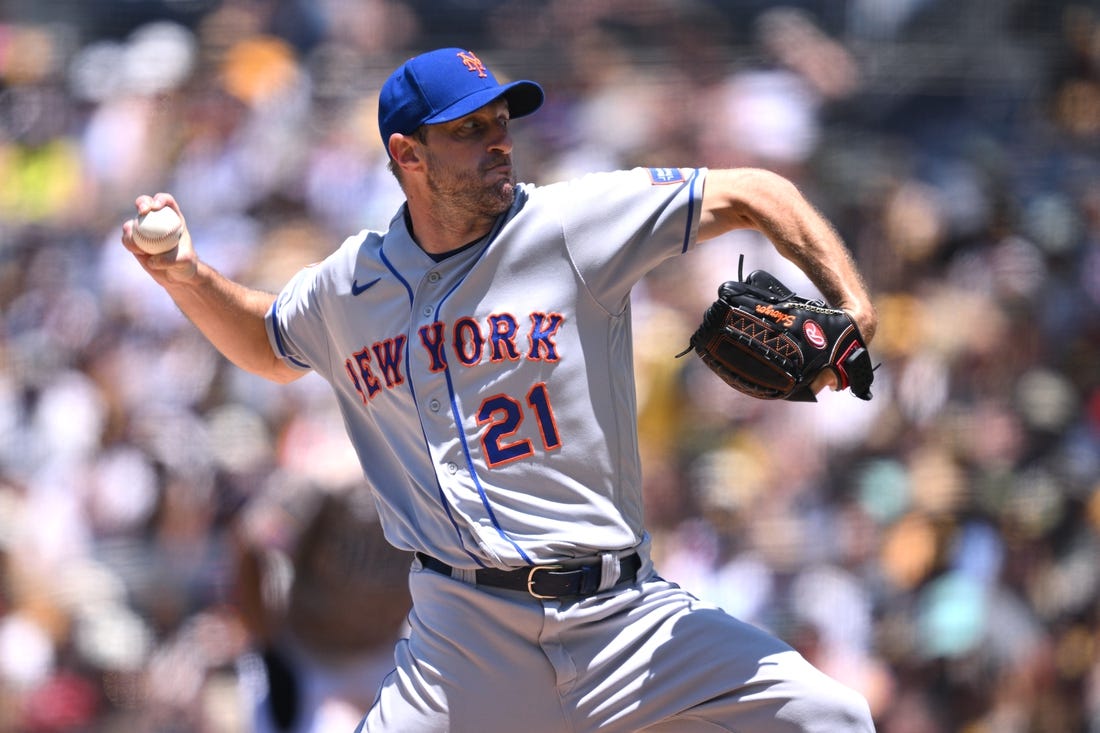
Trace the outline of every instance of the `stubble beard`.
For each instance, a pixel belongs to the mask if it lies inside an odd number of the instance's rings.
[[[428,153],[427,184],[437,203],[450,209],[458,215],[471,215],[493,218],[508,210],[515,200],[516,180],[514,170],[506,177],[490,183],[485,183],[484,176],[489,168],[507,162],[508,158],[499,158],[489,162],[480,170],[459,169],[446,166]]]

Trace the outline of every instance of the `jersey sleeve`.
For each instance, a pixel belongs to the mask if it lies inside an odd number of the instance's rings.
[[[294,369],[301,371],[307,371],[322,367],[327,360],[328,346],[318,338],[327,332],[323,327],[318,295],[322,278],[322,270],[320,264],[304,268],[296,273],[276,297],[266,316],[266,324],[269,340],[275,353]]]
[[[331,357],[333,352],[332,333],[329,322],[335,311],[339,293],[346,293],[351,289],[356,259],[362,244],[369,233],[365,230],[348,238],[334,251],[322,261],[302,268],[288,282],[276,297],[266,316],[266,326],[270,343],[274,351],[286,364],[299,371],[314,371],[331,382],[334,367]]]
[[[633,286],[661,262],[694,249],[698,233],[706,169],[680,168],[636,168],[631,170],[585,176],[568,185],[560,202],[564,236],[571,256],[592,295],[613,313],[624,305]]]

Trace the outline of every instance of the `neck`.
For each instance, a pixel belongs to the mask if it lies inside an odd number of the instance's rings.
[[[406,204],[406,224],[415,242],[426,252],[433,255],[447,254],[487,235],[491,230],[496,220],[497,216],[472,215],[468,212],[444,211],[439,207],[417,206],[411,197]]]

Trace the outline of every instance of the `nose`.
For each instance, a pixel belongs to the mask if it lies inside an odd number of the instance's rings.
[[[489,150],[495,152],[510,153],[513,147],[513,142],[508,125],[506,121],[502,121],[493,128],[493,133],[490,137],[489,144]]]

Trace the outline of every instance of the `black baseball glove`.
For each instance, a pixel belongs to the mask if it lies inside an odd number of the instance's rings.
[[[835,372],[839,389],[849,388],[859,399],[870,400],[874,369],[864,340],[852,318],[843,310],[829,307],[825,302],[800,297],[769,273],[758,269],[743,279],[739,265],[738,281],[727,281],[718,288],[718,298],[707,310],[688,347],[678,357],[694,349],[706,365],[732,387],[755,398],[816,402],[811,383],[824,368]]]

